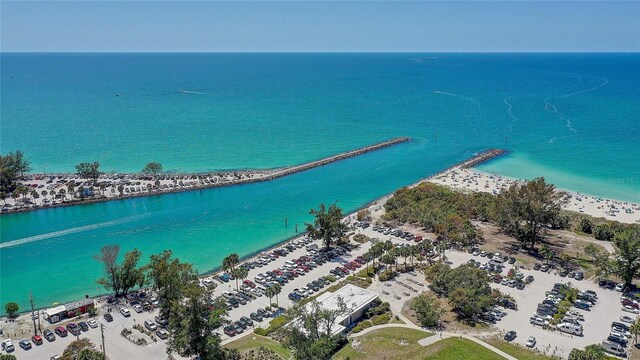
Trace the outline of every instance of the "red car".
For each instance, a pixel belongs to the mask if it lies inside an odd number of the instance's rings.
[[[68,334],[67,330],[64,327],[60,326],[55,328],[55,332],[58,336],[62,337],[66,337]]]
[[[36,345],[41,345],[43,344],[43,340],[42,337],[38,335],[36,335],[32,336],[32,342]]]
[[[247,279],[246,281],[245,279],[243,283],[248,286],[252,288],[255,288],[256,285],[252,281]]]
[[[298,267],[304,271],[304,272],[308,272],[309,270],[309,268],[305,265],[301,265]]]
[[[622,301],[622,305],[625,306],[630,306],[636,309],[639,309],[640,307],[640,305],[628,299],[624,298]]]
[[[280,270],[278,269],[274,269],[276,270],[273,270],[273,273],[277,274],[278,276],[282,276],[283,274],[284,273]]]

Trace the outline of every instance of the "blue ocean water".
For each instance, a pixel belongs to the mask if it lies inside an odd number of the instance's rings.
[[[103,244],[119,243],[125,251],[137,247],[147,256],[168,248],[203,272],[215,268],[227,253],[249,254],[295,234],[295,226],[309,220],[308,210],[320,203],[337,201],[347,212],[490,147],[506,147],[510,155],[481,166],[482,170],[515,177],[544,176],[561,188],[626,200],[640,202],[640,54],[0,54],[1,153],[20,149],[30,157],[35,171],[71,171],[77,162],[99,160],[105,171],[137,171],[150,161],[161,161],[166,169],[188,171],[241,168],[268,168],[301,163],[397,136],[412,136],[411,142],[266,183],[0,216],[0,242],[18,245],[0,248],[0,303],[14,300],[25,306],[30,289],[41,306],[101,292],[94,283],[102,268],[91,258]]]

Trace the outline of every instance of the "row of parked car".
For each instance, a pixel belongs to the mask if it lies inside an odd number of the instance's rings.
[[[74,322],[67,323],[66,326],[57,326],[54,330],[46,329],[42,332],[42,335],[33,335],[30,340],[28,339],[22,339],[18,341],[19,347],[25,350],[30,350],[33,345],[38,346],[43,344],[45,338],[49,342],[55,341],[57,336],[60,337],[67,337],[70,332],[73,336],[78,336],[83,332],[89,331],[90,328],[97,328],[99,323],[94,319],[89,319],[89,320],[76,323]],[[9,353],[15,351],[15,347],[11,339],[5,339],[2,343],[2,349]]]
[[[629,343],[632,335],[630,331],[630,327],[626,324],[622,322],[615,322],[615,321],[611,323],[610,335],[602,342],[603,349],[609,353],[618,356],[622,357],[626,357],[626,349]],[[625,316],[621,317],[621,321],[623,321],[623,318],[628,321],[634,319]]]
[[[250,327],[253,327],[254,322],[261,322],[267,318],[271,318],[277,316],[281,313],[281,310],[274,312],[263,308],[259,308],[256,312],[251,313],[249,317],[243,316],[236,321],[224,326],[223,331],[228,336],[232,337],[243,332]]]
[[[419,242],[423,240],[422,236],[411,234],[413,233],[403,231],[399,229],[394,229],[387,227],[379,225],[374,225],[371,229],[384,235],[389,235],[411,241]],[[363,223],[359,226],[357,222],[355,226],[365,229],[370,226],[368,223]]]

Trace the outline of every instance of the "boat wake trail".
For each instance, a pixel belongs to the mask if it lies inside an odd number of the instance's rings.
[[[515,116],[512,111],[513,107],[512,104],[510,104],[508,100],[510,98],[507,98],[503,99],[503,101],[507,106],[507,111],[510,117],[514,120],[519,120],[518,117]]]
[[[544,101],[545,103],[545,109],[548,110],[552,111],[556,116],[565,121],[566,121],[566,126],[571,132],[576,133],[576,131],[573,127],[571,122],[570,119],[566,118],[562,113],[558,111],[557,107],[554,104],[550,103],[545,99]]]
[[[600,77],[595,77],[593,78],[598,78],[603,81],[599,85],[587,89],[572,93],[564,95],[561,97],[564,98],[574,96],[589,92],[594,91],[607,85],[608,83],[608,79]]]
[[[434,90],[433,93],[440,94],[460,98],[465,100],[466,102],[463,108],[463,115],[467,117],[472,117],[480,114],[480,104],[475,98],[467,96],[446,92],[444,91]]]
[[[184,90],[176,90],[180,93],[195,94],[209,95],[209,93],[196,91]]]
[[[66,229],[43,234],[33,236],[10,241],[0,244],[0,249],[18,246],[34,242],[48,239],[67,235],[87,231],[103,228],[126,223],[135,221],[145,216],[146,215],[138,215],[106,222],[83,226]]]

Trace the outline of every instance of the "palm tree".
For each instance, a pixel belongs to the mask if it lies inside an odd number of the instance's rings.
[[[46,201],[46,197],[48,194],[47,190],[43,190],[41,193],[41,194]]]
[[[235,277],[236,283],[236,287],[239,288],[238,283],[238,278],[234,272],[235,267],[239,262],[239,258],[238,254],[234,253],[233,253],[223,259],[222,266],[223,270],[228,271]]]
[[[238,280],[245,280],[248,276],[248,271],[249,270],[244,267],[237,267],[231,271],[232,274],[236,279],[237,290],[239,291]]]
[[[124,191],[124,187],[121,183],[120,185],[118,185],[117,189],[120,194],[120,196],[122,196]]]
[[[638,342],[638,336],[640,333],[640,319],[636,319],[636,321],[632,324],[631,325],[629,330],[632,335],[634,335],[634,343],[637,344]]]
[[[386,270],[388,276],[389,274],[389,270],[395,262],[395,258],[391,253],[387,253],[381,257],[380,260],[383,263],[389,266]]]
[[[276,297],[276,303],[279,308],[279,303],[278,294],[281,293],[282,289],[282,287],[278,284],[276,284],[270,288],[274,289],[273,290],[273,292]]]
[[[269,298],[269,306],[272,302],[271,301],[272,297],[276,295],[275,292],[275,285],[267,287],[265,291],[265,295]]]

